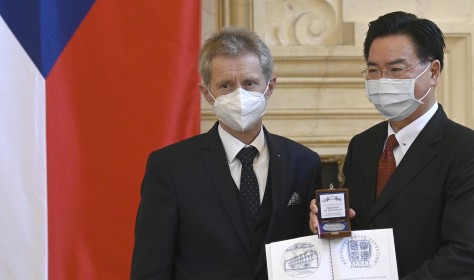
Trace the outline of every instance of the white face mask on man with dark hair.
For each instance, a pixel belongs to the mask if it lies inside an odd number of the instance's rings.
[[[219,121],[220,121],[227,126],[236,131],[246,131],[252,127],[265,113],[267,102],[267,92],[269,85],[269,81],[264,92],[248,91],[240,87],[231,93],[219,96],[216,99],[212,94],[208,88],[209,93],[214,100],[213,106],[215,114]]]
[[[365,80],[368,100],[373,103],[376,109],[389,120],[395,121],[399,121],[404,119],[411,115],[423,102],[422,101],[428,94],[431,90],[431,85],[424,96],[417,100],[414,95],[414,90],[416,81],[420,76],[426,72],[430,65],[428,65],[424,71],[414,78],[410,79],[397,79],[381,78],[377,80]]]

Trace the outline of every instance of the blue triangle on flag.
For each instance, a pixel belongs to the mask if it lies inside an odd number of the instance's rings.
[[[96,0],[67,1],[61,0],[0,0],[0,15],[4,20],[44,77],[46,78],[68,42]]]

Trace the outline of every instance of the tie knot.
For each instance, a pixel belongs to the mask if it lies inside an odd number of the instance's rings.
[[[397,138],[396,140],[395,134],[391,134],[388,138],[386,145],[385,151],[393,151],[398,145]]]
[[[241,149],[241,150],[237,155],[236,157],[240,160],[243,165],[252,165],[255,157],[257,155],[258,151],[254,146],[249,146]]]

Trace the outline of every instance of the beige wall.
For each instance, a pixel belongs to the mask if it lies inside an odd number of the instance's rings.
[[[437,98],[452,119],[469,127],[474,128],[474,93],[472,81],[473,51],[472,35],[474,31],[474,0],[401,0],[397,1],[373,0],[202,0],[202,37],[206,38],[213,32],[223,26],[234,25],[247,27],[257,32],[270,47],[274,58],[277,78],[277,86],[270,100],[264,122],[266,126],[271,132],[285,136],[304,144],[324,156],[344,155],[350,138],[355,134],[382,120],[366,97],[364,83],[360,73],[365,66],[362,54],[362,46],[368,22],[387,12],[398,10],[407,11],[432,20],[437,23],[444,33],[447,45],[444,68],[440,82],[436,89]],[[202,108],[201,131],[207,131],[215,121],[212,109],[202,98]]]

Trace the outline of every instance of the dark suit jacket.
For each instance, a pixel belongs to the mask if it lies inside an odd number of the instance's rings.
[[[217,123],[210,131],[156,151],[151,154],[148,160],[141,192],[141,200],[136,220],[135,235],[135,244],[132,263],[131,279],[198,279],[202,280],[267,279],[264,245],[262,240],[266,243],[309,235],[308,218],[310,200],[314,197],[314,189],[321,186],[321,169],[319,155],[302,145],[285,138],[264,131],[270,155],[269,178],[271,189],[268,184],[265,195],[271,202],[267,221],[257,223],[250,234],[241,210],[237,188],[231,176],[222,142],[218,136]],[[261,245],[256,252],[250,235],[263,233]],[[296,205],[288,206],[288,202],[295,192],[300,196],[301,202]]]
[[[474,279],[474,131],[450,121],[441,106],[415,140],[389,180],[377,201],[375,195],[378,159],[382,151],[387,134],[387,122],[381,123],[354,137],[350,143],[344,167],[345,184],[350,190],[350,205],[356,212],[356,216],[352,221],[353,229],[394,228],[394,233],[399,275],[405,279]]]

